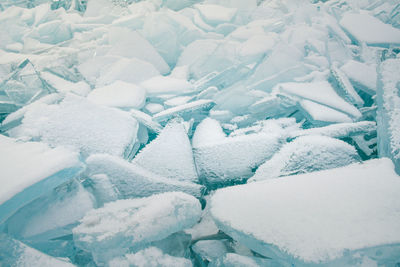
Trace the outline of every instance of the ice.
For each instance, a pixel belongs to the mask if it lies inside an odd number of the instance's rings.
[[[130,153],[135,142],[138,129],[138,122],[127,113],[111,108],[99,106],[83,98],[68,94],[60,104],[47,105],[43,105],[39,108],[31,109],[27,110],[21,125],[11,130],[10,135],[14,137],[28,137],[32,139],[38,139],[52,146],[68,146],[80,150],[84,156],[94,153],[107,153],[119,156],[128,156]]]
[[[312,101],[322,105],[325,105],[331,108],[341,112],[345,113],[353,118],[359,118],[361,115],[360,111],[355,107],[344,100],[337,94],[329,83],[324,81],[319,82],[307,83],[285,83],[277,85],[277,90],[280,92],[292,95],[295,97]]]
[[[257,257],[250,257],[237,254],[233,253],[228,253],[223,256],[224,257],[219,258],[213,262],[208,266],[213,267],[259,267],[266,266],[275,267],[284,266],[283,264],[268,259]]]
[[[42,72],[41,75],[42,77],[45,81],[59,92],[63,93],[67,93],[69,92],[82,96],[86,96],[89,94],[90,90],[90,86],[85,82],[84,81],[72,82],[64,79],[55,74],[48,72]]]
[[[65,259],[56,258],[49,256],[18,241],[3,233],[0,233],[0,256],[1,264],[5,266],[16,267],[40,266],[47,267],[70,267],[75,266]]]
[[[163,239],[176,232],[192,226],[199,220],[201,212],[201,206],[199,201],[192,196],[179,192],[170,192],[139,199],[132,199],[120,200],[107,204],[102,208],[91,211],[83,218],[80,225],[73,229],[75,244],[84,249],[92,252],[96,262],[101,263],[106,262],[116,256],[121,256],[127,253],[129,248],[132,251],[137,251],[144,248],[151,242]]]
[[[339,88],[342,97],[354,105],[359,106],[357,107],[363,106],[364,102],[360,96],[358,95],[347,76],[338,68],[336,64],[334,64],[331,68],[331,73],[338,85],[338,90]]]
[[[132,109],[130,112],[131,116],[137,120],[139,122],[144,125],[150,130],[157,133],[161,131],[162,130],[162,126],[157,122],[153,120],[153,117],[143,112],[138,110]]]
[[[349,116],[344,113],[331,108],[312,101],[306,100],[301,100],[299,103],[299,109],[309,121],[312,124],[316,126],[324,126],[331,123],[351,123],[353,120]]]
[[[340,20],[340,24],[355,42],[360,43],[364,42],[368,45],[377,46],[382,46],[387,47],[391,45],[400,45],[400,30],[382,22],[378,19],[368,14],[364,13],[358,14],[349,12],[344,14],[343,18]]]
[[[374,95],[376,92],[377,81],[377,77],[376,66],[370,65],[357,61],[351,60],[341,67],[341,69],[348,77],[355,86],[360,89],[370,94],[370,95]]]
[[[394,171],[394,167],[391,161],[383,158],[355,164],[340,168],[264,181],[222,189],[216,192],[211,201],[211,212],[217,224],[220,229],[251,249],[263,255],[277,259],[285,259],[296,265],[328,263],[333,260],[342,258],[360,251],[368,255],[375,255],[379,249],[385,254],[386,249],[399,249],[400,234],[398,227],[400,220],[397,198],[397,192],[400,188],[400,180]],[[396,261],[396,257],[383,259]]]
[[[193,253],[194,252],[200,261],[205,262],[212,262],[216,260],[218,258],[227,253],[228,253],[228,250],[227,245],[223,242],[227,240],[201,240],[197,242],[192,246]]]
[[[272,156],[280,147],[283,141],[283,135],[279,127],[277,132],[259,131],[261,132],[245,135],[223,137],[220,125],[219,128],[216,122],[209,119],[199,124],[193,136],[194,141],[193,145],[195,161],[200,178],[205,184],[214,186],[235,181],[239,181],[252,176],[252,169],[256,167]]]
[[[215,26],[218,24],[226,22],[230,22],[234,17],[238,9],[234,8],[229,8],[218,5],[210,4],[198,4],[194,6],[200,13],[202,17],[209,24],[213,26]]]
[[[93,155],[87,159],[87,176],[91,178],[96,184],[99,178],[101,179],[101,184],[99,184],[101,191],[103,191],[105,195],[111,195],[115,194],[122,198],[145,197],[158,193],[173,191],[181,191],[199,197],[202,195],[203,187],[197,184],[185,181],[176,181],[166,177],[158,175],[137,165],[129,162],[117,157],[103,154],[98,155]],[[101,185],[106,183],[106,188]],[[106,175],[102,177],[99,177],[99,175]],[[107,185],[111,183],[112,186]]]
[[[0,165],[1,173],[0,180],[2,184],[0,191],[0,221],[2,222],[19,209],[31,201],[37,198],[61,184],[77,176],[83,169],[77,153],[62,147],[58,147],[53,149],[44,144],[36,142],[29,142],[23,143],[11,138],[0,135]]]
[[[146,101],[146,90],[136,85],[128,83],[121,81],[117,81],[107,86],[97,88],[89,93],[87,97],[89,100],[97,104],[112,107],[128,109],[129,108],[141,109],[144,105]]]
[[[216,104],[211,100],[203,99],[199,99],[201,100],[198,100],[181,105],[170,108],[162,111],[153,115],[153,119],[158,122],[161,122],[166,121],[173,117],[177,116],[181,116],[185,119],[185,114],[192,112],[195,113],[195,112],[199,114],[199,117],[205,113],[205,114]]]
[[[55,20],[47,22],[41,24],[27,36],[31,38],[36,39],[42,43],[49,44],[56,44],[64,42],[71,39],[73,36],[70,25],[60,20]]]
[[[35,68],[31,62],[27,59],[18,66],[14,72],[9,75],[0,85],[0,90],[5,92],[5,93],[15,104],[19,105],[23,105],[28,104],[47,94],[55,92],[54,88],[53,88],[41,78],[39,72]]]
[[[198,182],[198,179],[194,162],[192,148],[182,120],[176,119],[170,121],[160,133],[152,142],[144,147],[135,157],[132,162],[159,175],[178,181]]]
[[[191,267],[192,265],[191,261],[187,259],[178,257],[174,257],[164,253],[159,249],[155,247],[150,247],[133,254],[127,254],[122,258],[113,259],[109,263],[109,267],[127,267],[131,266],[140,267],[151,267],[155,266],[174,267]]]
[[[145,88],[149,96],[160,94],[189,93],[193,91],[193,85],[185,80],[167,76],[155,76],[150,79],[143,82],[141,84],[142,87]]]
[[[377,123],[378,125],[378,152],[381,157],[388,157],[392,159],[395,165],[396,172],[400,174],[400,123],[400,72],[399,74],[400,66],[400,59],[389,59],[382,63],[380,67],[379,76],[377,97],[378,109]]]
[[[360,162],[361,160],[354,147],[340,140],[324,136],[311,135],[296,138],[295,140],[283,146],[281,150],[258,168],[255,174],[249,181],[256,181],[284,176],[293,175],[334,168],[345,166],[356,162]]]

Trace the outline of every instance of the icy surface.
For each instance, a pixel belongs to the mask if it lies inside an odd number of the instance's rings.
[[[373,94],[376,92],[377,80],[376,66],[372,65],[368,65],[357,61],[351,60],[341,67],[341,69],[348,77],[354,84],[358,86],[365,91],[371,94]]]
[[[132,162],[159,175],[164,176],[173,180],[180,181],[196,182],[198,179],[193,158],[192,148],[184,126],[181,120],[177,119],[170,121],[156,138],[144,148],[136,156]]]
[[[392,161],[385,159],[379,159],[335,169],[259,182],[219,190],[213,197],[211,211],[220,229],[259,253],[271,257],[293,257],[293,261],[312,263],[319,263],[342,257],[345,250],[355,250],[399,243],[400,235],[398,228],[400,217],[396,193],[400,187],[400,178],[394,173]]]
[[[114,155],[123,156],[127,154],[135,141],[138,128],[138,124],[136,120],[131,117],[127,113],[109,108],[96,105],[86,99],[71,95],[69,95],[58,105],[44,105],[27,111],[21,125],[11,131],[10,135],[14,137],[25,138],[38,139],[52,146],[69,146],[80,150],[85,156],[94,153],[108,153]]]
[[[82,220],[80,225],[73,229],[75,243],[80,247],[92,252],[96,258],[106,259],[108,255],[117,254],[122,255],[126,253],[128,248],[137,249],[142,248],[152,241],[161,240],[176,232],[192,226],[199,220],[201,212],[201,207],[199,201],[192,196],[178,192],[171,192],[152,196],[147,198],[120,200],[107,204],[102,208],[89,212]]]
[[[5,266],[16,267],[40,266],[47,267],[71,267],[75,266],[65,259],[60,259],[52,257],[41,252],[26,245],[21,242],[10,237],[5,234],[1,233],[0,236],[0,256],[1,264]]]
[[[283,176],[305,173],[344,166],[357,162],[361,160],[354,147],[342,141],[328,137],[311,135],[297,138],[293,141],[283,146],[281,150],[275,154],[272,158],[258,168],[255,174],[249,181],[254,181]]]

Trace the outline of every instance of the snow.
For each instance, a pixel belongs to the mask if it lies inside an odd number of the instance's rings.
[[[44,105],[39,108],[31,109],[27,110],[21,125],[11,130],[10,135],[17,138],[28,137],[34,139],[39,138],[44,142],[52,146],[66,146],[78,149],[86,156],[93,153],[109,153],[113,155],[124,156],[136,140],[136,136],[138,129],[138,122],[128,114],[115,109],[99,106],[83,98],[68,94],[60,104]]]
[[[187,259],[178,257],[174,257],[164,253],[159,249],[155,247],[150,247],[133,254],[125,254],[124,258],[120,258],[114,259],[109,262],[109,267],[127,267],[131,266],[140,267],[151,267],[155,266],[174,267],[191,267],[192,265],[191,261]]]
[[[80,225],[73,229],[74,239],[76,245],[93,253],[95,257],[107,259],[108,255],[116,254],[116,256],[125,254],[128,248],[139,249],[153,241],[161,240],[176,232],[192,226],[199,220],[201,212],[201,206],[199,201],[192,196],[179,192],[171,192],[151,196],[146,198],[120,200],[106,204],[103,208],[90,211],[81,221]]]
[[[2,220],[30,201],[38,197],[45,192],[74,177],[78,174],[82,167],[77,153],[62,147],[58,147],[53,149],[43,143],[35,142],[19,142],[15,139],[0,135],[0,166],[1,172],[0,181],[2,185],[0,189],[0,208],[1,214],[0,219]],[[41,189],[34,188],[28,189],[39,182],[43,182]],[[11,199],[15,196],[18,196],[13,200]]]
[[[300,103],[301,108],[303,109],[310,118],[311,123],[317,122],[328,123],[348,123],[353,121],[349,116],[341,112],[323,105],[321,105],[315,102],[307,100],[301,100]]]
[[[194,148],[206,145],[211,145],[223,140],[227,137],[226,136],[221,126],[217,120],[210,118],[206,118],[198,125],[192,139],[192,144]]]
[[[395,28],[388,24],[383,23],[378,19],[368,14],[362,13],[359,14],[355,13],[347,12],[340,21],[340,25],[345,29],[345,31],[359,43],[365,42],[366,44],[375,46],[379,46],[400,45],[400,30]]]
[[[171,120],[154,140],[143,148],[135,157],[132,162],[155,173],[177,181],[189,181],[194,182],[198,181],[197,175],[193,158],[192,148],[184,126],[183,122],[179,120]]]
[[[89,93],[87,97],[89,100],[97,104],[111,107],[122,108],[132,108],[139,109],[143,107],[145,103],[146,99],[146,91],[142,88],[133,84],[128,83],[121,81],[116,81],[109,85],[103,87],[97,88]]]
[[[143,81],[141,84],[142,87],[146,89],[147,93],[150,95],[161,94],[182,93],[189,92],[193,91],[193,85],[185,80],[167,76],[155,76],[148,80]]]
[[[377,77],[376,66],[370,65],[354,60],[350,60],[340,68],[348,77],[353,83],[372,95],[376,93]]]
[[[258,168],[255,174],[249,181],[256,181],[290,175],[305,173],[327,169],[335,168],[345,166],[357,162],[361,160],[354,147],[340,140],[324,136],[311,135],[296,138],[295,140],[283,146],[280,151],[275,154],[271,159],[267,161]]]
[[[211,212],[220,229],[255,251],[265,256],[292,258],[292,262],[321,263],[342,257],[347,250],[352,251],[399,243],[400,235],[398,228],[400,221],[399,204],[396,200],[400,186],[400,178],[395,174],[392,162],[388,159],[383,158],[335,169],[258,182],[219,190],[212,198]]]

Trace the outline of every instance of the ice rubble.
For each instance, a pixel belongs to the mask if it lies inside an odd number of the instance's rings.
[[[390,240],[379,233],[398,238],[399,230],[386,226],[360,238],[353,231],[350,239],[336,233],[358,227],[362,229],[389,221],[395,215],[396,202],[389,197],[398,186],[387,160],[365,162],[363,171],[351,163],[382,157],[391,157],[399,174],[398,146],[399,50],[400,5],[394,0],[316,1],[272,0],[268,1],[212,0],[88,0],[5,0],[0,3],[0,178],[1,184],[0,230],[8,235],[1,238],[41,260],[54,266],[61,256],[78,266],[105,265],[134,265],[263,266],[302,265],[306,259],[318,261],[333,258],[326,265],[352,266],[366,264],[394,265],[399,262],[398,240]],[[197,211],[192,223],[183,226],[176,222],[146,241],[146,245],[134,248],[136,240],[125,246],[120,251],[107,239],[89,245],[74,229],[83,229],[86,218],[94,213],[101,222],[104,210],[115,223],[104,230],[104,234],[113,233],[122,216],[133,217],[130,212],[110,212],[109,207],[144,201],[136,198],[154,198],[156,194],[173,195],[175,190],[197,197],[204,208],[201,213],[198,201],[191,197]],[[234,205],[237,219],[246,219],[246,231],[219,219],[215,210],[218,205],[224,214]],[[264,237],[270,232],[279,233],[274,240],[259,240],[253,232],[265,211],[276,216],[268,216],[267,226],[257,233]],[[0,251],[0,265],[18,265],[19,255],[3,247]],[[245,197],[216,201],[219,197],[240,192],[256,199],[248,205]],[[169,209],[188,217],[194,210],[181,210],[179,204],[170,203]],[[216,188],[263,179],[269,180],[217,191]],[[148,226],[145,221],[154,217],[144,215],[135,219],[138,225]],[[321,244],[324,235],[326,243],[337,241],[340,246],[328,247]],[[278,198],[272,199],[276,192],[268,193],[280,186],[284,189]],[[154,205],[161,209],[167,201],[156,201]],[[299,228],[297,223],[306,222],[310,217],[315,219]],[[121,228],[117,235],[124,237],[128,234]],[[320,219],[329,219],[324,226],[318,225]],[[153,225],[163,227],[162,218]],[[277,231],[292,223],[288,231]],[[305,209],[305,200],[312,204]],[[313,233],[301,232],[313,228]],[[298,240],[298,233],[306,233]],[[334,224],[342,219],[340,227]],[[294,247],[301,243],[309,246]],[[343,248],[349,249],[341,256]]]
[[[294,264],[312,264],[328,262],[346,256],[345,250],[351,251],[377,247],[387,244],[395,245],[399,243],[400,233],[397,229],[400,222],[399,210],[396,193],[400,187],[400,178],[394,171],[393,163],[388,159],[376,159],[360,164],[358,163],[340,168],[307,174],[297,175],[274,180],[263,181],[219,190],[212,198],[211,212],[219,226],[222,230],[260,254],[269,257],[281,259],[289,259]],[[374,259],[374,249],[370,255]]]

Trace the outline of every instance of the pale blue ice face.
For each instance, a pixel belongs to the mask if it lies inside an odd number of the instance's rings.
[[[202,266],[393,266],[400,264],[399,211],[398,203],[400,160],[400,4],[394,0],[5,0],[0,2],[0,266]]]

